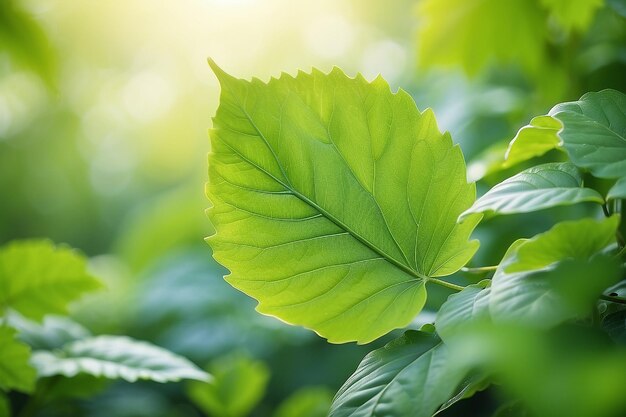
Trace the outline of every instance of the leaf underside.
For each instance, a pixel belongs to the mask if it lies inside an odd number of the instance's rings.
[[[237,80],[211,64],[222,86],[220,106],[213,121],[207,194],[214,206],[207,211],[217,233],[208,239],[217,260],[232,272],[226,278],[229,283],[259,301],[258,311],[312,329],[332,342],[369,342],[393,329],[406,326],[423,307],[426,297],[425,284],[429,277],[450,275],[462,267],[476,252],[479,242],[467,241],[480,216],[475,216],[458,225],[455,219],[475,200],[475,186],[467,183],[463,158],[459,147],[453,145],[449,134],[440,134],[431,110],[420,113],[409,95],[403,91],[394,94],[380,76],[369,84],[361,75],[351,79],[337,68],[327,75],[316,70],[293,77],[285,74],[268,82]]]
[[[495,186],[475,202],[471,208],[462,214],[461,218],[472,213],[485,213],[502,214],[525,213],[562,205],[570,205],[585,202],[594,202],[602,204],[604,200],[600,194],[592,189],[582,187],[582,176],[576,167],[570,163],[549,163],[530,168],[519,173]]]

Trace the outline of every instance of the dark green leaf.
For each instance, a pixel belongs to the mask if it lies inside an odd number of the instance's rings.
[[[459,367],[448,355],[448,349],[435,335],[416,331],[408,331],[402,337],[367,355],[354,373],[339,390],[332,405],[329,417],[430,417],[445,402],[452,396],[466,373],[466,369]]]

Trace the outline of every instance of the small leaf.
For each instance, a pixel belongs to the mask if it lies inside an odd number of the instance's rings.
[[[359,365],[355,372],[340,389],[335,397],[329,417],[403,417],[407,416],[418,417],[430,417],[446,401],[452,396],[467,372],[449,358],[447,346],[441,343],[436,335],[414,331],[407,331],[402,337],[391,342],[385,346],[368,354]]]
[[[187,392],[192,401],[206,413],[216,417],[245,417],[250,413],[263,397],[270,376],[268,367],[262,362],[240,355],[232,355],[216,359],[208,369],[214,377],[210,383],[193,382],[189,384]]]
[[[333,394],[327,387],[306,387],[297,391],[280,404],[273,417],[327,417],[333,398]]]
[[[607,200],[622,199],[626,199],[626,177],[621,177],[613,186],[609,191],[607,196]]]
[[[626,95],[615,90],[606,89],[599,92],[593,92],[583,95],[579,101],[560,104],[554,107],[549,114],[562,123],[563,129],[558,133],[573,163],[582,168],[588,169],[595,176],[601,178],[618,178],[626,176]]]
[[[473,213],[509,214],[530,212],[557,206],[576,204],[582,202],[595,202],[600,204],[604,203],[602,196],[594,190],[582,187],[582,178],[577,168],[572,163],[549,163],[527,169],[495,186],[475,202],[473,206],[461,215],[461,219]]]
[[[13,309],[25,316],[39,321],[46,314],[63,314],[67,312],[67,304],[87,292],[100,288],[101,284],[86,271],[86,259],[73,250],[62,246],[56,247],[50,242],[46,240],[29,240],[14,242],[0,248],[0,306]]]
[[[30,348],[15,338],[16,331],[5,325],[0,325],[0,389],[5,390],[13,389],[24,392],[31,392],[34,388],[36,376],[36,371],[30,366],[29,361],[31,354]]]
[[[208,380],[209,375],[199,369],[192,363],[184,358],[159,347],[123,336],[99,336],[91,338],[68,343],[61,350],[49,351],[35,351],[32,356],[32,362],[41,377],[60,375],[71,377],[80,374],[84,374],[112,379],[123,379],[130,382],[134,382],[141,379],[159,382],[177,381],[183,379]]]
[[[505,155],[504,167],[510,167],[519,163],[544,154],[550,150],[559,148],[562,144],[561,140],[558,135],[558,131],[563,127],[560,122],[549,116],[539,116],[532,119],[529,125],[522,127],[510,143]]]
[[[327,75],[315,70],[310,74],[300,72],[295,78],[285,74],[269,82],[237,80],[211,64],[223,87],[211,137],[208,195],[214,206],[207,211],[217,233],[208,239],[216,260],[231,270],[226,281],[259,301],[258,311],[312,329],[333,343],[355,341],[365,344],[396,328],[407,326],[425,304],[427,278],[452,274],[466,264],[478,248],[477,241],[467,241],[480,216],[474,216],[457,225],[456,218],[475,201],[475,185],[467,183],[462,153],[447,134],[440,134],[432,110],[419,112],[410,96],[402,90],[394,94],[380,76],[369,84],[361,75],[351,79],[337,68]]]
[[[61,348],[66,344],[70,342],[87,338],[91,336],[90,332],[86,328],[66,317],[58,316],[46,316],[41,324],[28,320],[16,314],[12,314],[9,318],[10,325],[18,330],[18,338],[22,341],[30,346],[33,350],[52,350]]]

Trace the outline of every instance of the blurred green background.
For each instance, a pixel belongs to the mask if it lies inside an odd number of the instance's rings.
[[[108,288],[76,305],[72,316],[95,332],[128,335],[155,342],[208,367],[219,378],[221,392],[207,393],[195,386],[116,383],[94,398],[54,403],[41,415],[275,417],[301,416],[322,417],[331,397],[367,352],[390,338],[366,346],[330,345],[312,333],[255,313],[255,302],[231,288],[221,278],[225,271],[213,261],[203,238],[212,232],[203,210],[209,205],[204,195],[210,119],[218,104],[220,87],[205,62],[209,56],[234,76],[267,79],[282,72],[340,67],[350,74],[362,72],[369,80],[381,73],[393,87],[410,91],[420,109],[433,107],[441,129],[449,131],[465,152],[470,180],[479,180],[479,193],[522,167],[507,171],[495,169],[509,140],[521,126],[559,102],[578,99],[584,92],[612,88],[626,92],[626,6],[622,0],[402,0],[383,2],[356,0],[182,0],[176,1],[0,0],[0,244],[19,238],[44,237],[78,248],[91,257],[93,271],[105,280]],[[496,264],[512,240],[545,231],[558,219],[594,214],[597,207],[582,205],[484,222],[474,234],[483,243],[474,265]],[[448,296],[444,289],[432,289],[428,305],[434,310]],[[477,416],[491,401],[483,394],[470,408]],[[427,310],[416,319],[415,326],[434,320]],[[476,278],[458,275],[454,279],[465,284]]]

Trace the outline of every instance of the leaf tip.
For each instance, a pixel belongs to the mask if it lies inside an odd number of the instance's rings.
[[[207,62],[209,66],[217,78],[220,83],[220,84],[224,84],[225,82],[229,80],[234,79],[231,75],[227,73],[219,66],[217,64],[211,57],[207,58]]]

